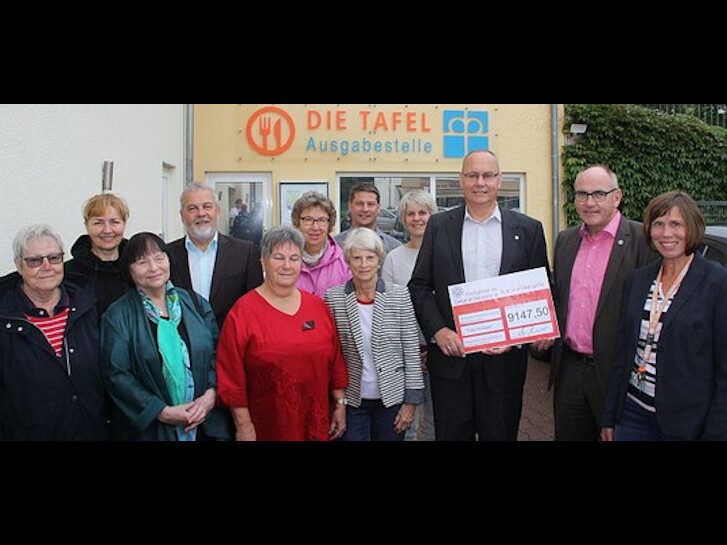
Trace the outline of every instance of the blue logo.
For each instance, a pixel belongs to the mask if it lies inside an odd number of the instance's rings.
[[[461,158],[471,151],[489,149],[488,124],[488,111],[444,110],[443,115],[443,157],[448,158]]]

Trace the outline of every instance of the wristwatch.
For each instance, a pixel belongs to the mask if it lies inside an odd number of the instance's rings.
[[[336,404],[343,405],[345,405],[344,406],[348,404],[348,400],[344,397],[342,397],[336,399]]]

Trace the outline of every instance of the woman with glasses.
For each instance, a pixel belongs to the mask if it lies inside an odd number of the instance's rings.
[[[135,287],[110,305],[101,322],[101,362],[103,377],[114,406],[113,438],[119,440],[196,441],[230,439],[221,408],[216,406],[216,390],[215,355],[219,331],[214,313],[208,301],[195,293],[175,286],[169,281],[170,265],[165,243],[156,234],[144,232],[135,235],[129,240],[119,260],[119,268],[126,279]]]
[[[95,288],[99,319],[110,304],[130,289],[122,277],[118,265],[119,257],[126,243],[124,236],[125,226],[129,216],[129,209],[122,199],[110,193],[94,195],[86,202],[83,209],[84,225],[87,233],[79,237],[70,249],[72,259],[65,263],[65,272],[81,274],[87,277]]]
[[[351,278],[351,272],[344,258],[342,250],[330,234],[336,221],[336,210],[332,202],[323,194],[312,191],[307,191],[295,202],[291,215],[292,222],[303,234],[305,242],[303,252],[300,276],[297,287],[323,298],[327,290],[331,287],[345,283]]]
[[[99,343],[98,324],[93,289],[81,278],[64,278],[63,260],[64,252],[62,240],[48,225],[35,224],[18,231],[13,243],[13,253],[17,271],[0,279],[0,440],[107,440],[104,391],[99,364]]]

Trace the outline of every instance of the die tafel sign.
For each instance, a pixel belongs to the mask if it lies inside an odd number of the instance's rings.
[[[433,147],[431,139],[432,126],[427,112],[414,110],[376,111],[362,109],[352,112],[345,109],[318,109],[310,108],[305,111],[304,127],[305,133],[301,134],[289,113],[282,108],[270,106],[259,109],[248,118],[246,126],[246,136],[253,150],[262,155],[271,156],[280,155],[289,149],[295,140],[296,132],[303,140],[306,154],[315,155],[330,154],[344,156],[359,154],[431,154]]]
[[[334,155],[343,157],[361,154],[383,154],[403,157],[414,156],[424,157],[431,156],[435,148],[433,139],[441,138],[442,157],[447,158],[460,158],[473,149],[489,149],[488,124],[488,111],[476,111],[466,108],[442,111],[437,113],[415,108],[396,109],[391,111],[375,111],[371,109],[306,108],[299,128],[289,112],[278,106],[266,106],[255,111],[246,121],[246,135],[251,148],[261,155],[274,156],[284,154],[298,138],[301,142],[307,155]],[[434,128],[441,130],[442,136],[435,136]]]

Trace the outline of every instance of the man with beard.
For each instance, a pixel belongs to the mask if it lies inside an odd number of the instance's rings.
[[[217,227],[220,208],[213,188],[194,182],[186,187],[180,197],[180,214],[186,230],[186,236],[171,242],[167,249],[171,264],[170,280],[174,286],[193,290],[209,301],[214,311],[220,330],[226,315],[238,298],[262,283],[263,279],[259,253],[251,242],[232,238],[219,233]]]

